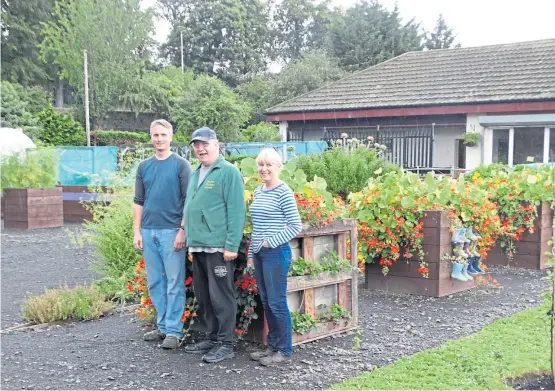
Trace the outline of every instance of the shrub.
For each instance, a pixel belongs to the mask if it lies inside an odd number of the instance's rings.
[[[60,114],[55,111],[52,105],[49,106],[36,115],[42,128],[41,132],[39,134],[38,139],[46,145],[67,146],[81,146],[85,144],[86,140],[86,135],[84,130],[80,123],[74,120],[70,115]]]
[[[100,258],[93,267],[100,273],[116,279],[132,272],[135,265],[142,256],[133,246],[133,190],[129,188],[118,188],[114,186],[107,189],[107,198],[110,202],[84,202],[91,212],[93,216],[92,220],[84,223],[87,230],[82,233],[84,239],[93,245]]]
[[[253,125],[248,126],[245,130],[242,131],[242,141],[247,142],[268,142],[273,141],[278,142],[282,140],[279,133],[279,126],[275,124],[260,122],[259,124]]]
[[[94,140],[94,145],[103,146],[117,146],[141,143],[150,143],[151,139],[149,133],[143,132],[120,131],[116,130],[98,130],[91,132],[91,134]]]
[[[251,158],[255,156],[239,154],[237,155],[226,155],[225,158],[228,162],[232,163],[241,162],[243,159],[251,157]]]
[[[29,111],[28,104],[25,100],[23,95],[24,91],[23,87],[5,81],[1,81],[1,88],[0,120],[3,127],[22,128],[25,134],[34,140],[36,140],[40,131],[40,126],[37,119],[33,117],[32,112]]]
[[[113,309],[113,304],[105,300],[104,296],[93,287],[78,287],[71,289],[66,286],[53,289],[45,289],[45,293],[39,296],[27,298],[24,302],[23,307],[23,315],[25,320],[39,324],[67,320],[86,320],[97,319],[105,313]]]
[[[385,161],[379,157],[376,151],[363,148],[357,148],[350,152],[343,148],[334,148],[321,154],[310,155],[297,157],[296,161],[298,168],[305,172],[309,181],[316,176],[323,178],[326,182],[328,186],[328,190],[335,195],[339,195],[344,198],[350,193],[362,190],[368,183],[369,178],[377,177],[378,173],[382,175],[388,172],[395,171],[401,171],[399,167]]]
[[[126,284],[126,279],[123,277],[116,278],[110,277],[105,277],[98,280],[93,281],[92,286],[98,290],[106,299],[114,302],[125,303],[126,301],[134,299],[136,295],[125,288]]]
[[[51,188],[55,186],[57,182],[57,166],[58,158],[53,148],[39,148],[35,150],[28,150],[24,153],[20,153],[2,157],[1,166],[1,188]]]

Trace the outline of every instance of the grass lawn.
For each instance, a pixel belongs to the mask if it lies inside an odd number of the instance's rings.
[[[385,390],[430,389],[446,390],[451,389],[511,389],[500,381],[508,377],[514,377],[531,372],[544,372],[550,369],[550,351],[549,318],[545,313],[549,310],[545,305],[519,313],[509,318],[500,319],[472,336],[451,341],[439,347],[400,359],[393,364],[334,385],[331,389],[381,389]]]

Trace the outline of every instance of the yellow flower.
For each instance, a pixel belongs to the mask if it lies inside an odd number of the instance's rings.
[[[244,196],[245,202],[247,202],[252,199],[252,197],[253,193],[251,191],[247,190],[244,191]]]

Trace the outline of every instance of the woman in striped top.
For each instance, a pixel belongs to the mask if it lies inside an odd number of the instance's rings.
[[[254,264],[256,279],[266,316],[269,331],[268,336],[268,345],[266,350],[252,353],[251,358],[266,366],[284,363],[289,361],[292,354],[292,323],[287,301],[287,276],[292,260],[291,248],[288,242],[301,232],[301,221],[294,196],[292,190],[278,178],[283,164],[280,156],[273,148],[267,148],[262,150],[257,158],[258,171],[264,183],[254,191],[254,197],[250,207],[253,227],[248,255],[249,264]]]

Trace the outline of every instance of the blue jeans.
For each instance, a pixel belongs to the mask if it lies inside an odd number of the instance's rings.
[[[157,326],[162,333],[182,338],[183,324],[181,320],[186,302],[185,295],[185,248],[175,252],[173,245],[178,229],[142,229],[141,233],[143,240],[143,256],[145,260],[149,293],[157,313]]]
[[[273,349],[280,351],[284,356],[292,356],[292,322],[290,313],[287,302],[287,276],[291,263],[292,255],[289,243],[287,243],[275,248],[270,248],[262,247],[260,251],[254,254],[255,275],[260,295],[262,301],[269,330],[268,335],[268,346]]]

